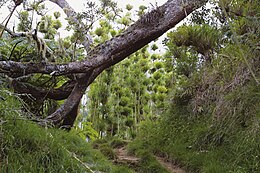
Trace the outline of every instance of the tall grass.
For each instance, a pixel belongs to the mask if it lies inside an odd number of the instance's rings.
[[[129,150],[135,153],[143,150],[154,153],[156,155],[161,155],[179,164],[183,167],[192,172],[214,173],[227,172],[237,173],[260,172],[260,130],[259,107],[260,99],[258,86],[250,84],[241,87],[225,96],[225,101],[230,102],[229,106],[222,110],[227,116],[221,119],[216,119],[213,113],[201,114],[200,116],[196,116],[188,111],[184,111],[185,108],[173,105],[169,111],[163,115],[159,122],[146,122],[142,124],[140,132],[134,142],[129,145]]]
[[[50,129],[41,127],[34,123],[24,118],[23,113],[20,108],[20,102],[18,98],[8,94],[9,93],[1,91],[0,95],[6,99],[1,101],[0,108],[0,144],[1,148],[0,153],[0,173],[6,173],[13,172],[17,173],[22,172],[26,173],[33,172],[64,173],[62,172],[78,173],[82,172],[82,173],[98,171],[103,172],[133,172],[127,168],[120,166],[116,167],[101,154],[98,150],[94,150],[91,146],[79,137],[74,130],[69,132],[57,129]]]

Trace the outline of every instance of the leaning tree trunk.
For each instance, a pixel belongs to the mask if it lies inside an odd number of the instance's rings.
[[[77,115],[75,113],[79,103],[87,88],[103,70],[121,61],[150,42],[158,38],[185,18],[193,11],[205,4],[206,0],[168,0],[165,4],[155,9],[144,15],[121,34],[97,46],[88,52],[89,46],[87,42],[89,37],[86,35],[84,47],[88,54],[85,60],[78,62],[73,62],[65,64],[39,63],[23,63],[8,61],[0,61],[0,72],[2,71],[9,72],[18,76],[22,74],[25,75],[37,73],[57,75],[75,74],[76,78],[75,81],[70,81],[69,83],[74,85],[65,85],[58,89],[53,90],[49,93],[43,89],[38,89],[41,95],[48,97],[65,98],[60,95],[62,92],[67,98],[63,105],[45,119],[44,122],[50,123],[56,125],[64,125],[72,127]],[[75,12],[65,0],[49,0],[55,3],[62,8],[68,17],[76,17]],[[19,84],[15,85],[19,88]],[[75,18],[75,23],[78,23]],[[27,92],[30,93],[29,89]]]
[[[64,104],[53,114],[46,118],[54,124],[60,123],[64,119],[68,117],[71,111],[77,104],[82,97],[87,87],[102,71],[111,66],[119,62],[124,59],[131,54],[144,46],[153,40],[159,37],[178,23],[185,18],[193,11],[204,4],[204,1],[188,1],[185,5],[183,0],[170,0],[163,5],[142,16],[139,20],[132,25],[121,34],[109,40],[104,43],[99,45],[92,50],[89,55],[91,57],[91,63],[89,59],[84,62],[94,64],[95,67],[93,71],[87,72],[79,78],[78,82],[70,95]],[[74,122],[73,118],[70,122],[66,121],[66,125],[72,126]]]

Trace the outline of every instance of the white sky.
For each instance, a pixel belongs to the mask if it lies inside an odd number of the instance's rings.
[[[136,10],[140,5],[151,6],[151,4],[155,6],[157,5],[159,6],[166,2],[168,0],[133,0],[129,1],[121,0],[115,0],[115,2],[117,2],[119,7],[121,8],[125,8],[126,5],[129,4],[133,5]],[[80,12],[78,11],[83,11],[84,7],[84,2],[88,2],[85,0],[67,0],[67,2],[76,10],[74,11]],[[3,8],[3,6],[0,10],[0,23],[2,23],[2,22],[9,13],[9,11],[7,8]],[[61,10],[57,6],[50,2],[46,1],[46,7],[52,11],[54,11]],[[92,1],[95,2],[95,0]],[[12,18],[14,18],[13,16]]]
[[[134,7],[133,11],[134,10],[136,11],[140,5],[150,6],[151,8],[152,4],[154,6],[158,5],[159,6],[166,2],[168,0],[132,0],[128,1],[124,0],[113,0],[118,3],[118,7],[124,9],[125,9],[126,5],[129,4],[133,5]],[[45,6],[49,11],[50,15],[51,14],[56,11],[60,11],[62,15],[60,19],[62,23],[66,21],[61,19],[66,17],[62,10],[56,5],[53,3],[49,1],[45,1]],[[86,1],[88,0],[67,0],[68,3],[73,7],[75,11],[80,12],[84,10],[84,3],[88,2]],[[0,23],[2,23],[6,18],[10,12],[7,7],[2,7],[0,10]],[[14,14],[9,21],[8,26],[9,28],[13,28],[13,26],[17,26],[18,21],[15,12]],[[17,11],[20,11],[21,7],[20,5],[20,8],[17,8]],[[63,24],[64,28],[66,24]],[[95,2],[95,0],[91,0],[94,2]],[[59,31],[62,33],[63,33],[63,31]]]
[[[128,0],[130,1],[122,0],[115,0],[115,2],[117,2],[119,7],[122,8],[126,8],[124,7],[128,4],[130,4],[134,6],[134,8],[138,8],[140,5],[144,5],[147,6],[151,4],[154,5],[158,4],[157,5],[159,6],[166,2],[168,0]],[[77,11],[79,10],[80,11],[82,10],[84,6],[83,5],[85,1],[86,3],[86,0],[67,0],[67,2],[69,2],[72,7]]]
[[[144,5],[148,7],[156,6],[160,6],[166,2],[168,0],[119,0],[115,0],[113,1],[117,2],[119,8],[125,9],[126,5],[128,4],[133,5],[134,9],[131,11],[135,13],[140,5]],[[63,26],[57,31],[60,33],[61,37],[65,37],[71,34],[71,32],[66,31],[65,28],[67,24],[66,25],[65,17],[66,17],[62,10],[55,4],[47,0],[43,3],[45,3],[45,7],[49,10],[48,14],[52,14],[56,11],[60,11],[61,13],[61,17],[59,18],[62,23]],[[86,0],[67,0],[67,1],[72,7],[76,12],[82,12],[84,9],[84,3],[88,2]],[[156,43],[159,47],[160,48],[155,51],[155,53],[164,53],[165,51],[164,46],[163,48],[162,42],[166,36],[166,34],[165,34],[159,38],[156,42]],[[7,7],[3,8],[3,6],[0,10],[0,22],[1,24],[6,17],[7,17],[10,12]],[[14,26],[17,27],[18,22],[16,12],[16,14],[12,16],[10,22],[9,20],[8,26],[11,30]],[[181,22],[175,26],[179,26],[183,24],[183,22]],[[21,11],[21,6],[20,9],[18,7],[17,11]],[[96,2],[99,0],[92,0],[90,1]],[[153,41],[152,43],[149,44],[153,44]]]
[[[123,9],[125,8],[127,4],[133,5],[135,11],[138,10],[138,9],[140,5],[144,5],[148,7],[154,6],[154,7],[163,5],[167,0],[128,0],[130,1],[122,0],[113,0],[118,3],[118,7]],[[77,0],[77,3],[75,3],[75,0],[67,0],[74,9],[74,10],[78,11],[82,11],[84,8],[84,2],[87,2],[84,0]],[[158,45],[159,49],[156,50],[155,53],[164,53],[165,51],[165,49],[163,47],[162,42],[165,37],[165,33],[164,35],[160,37],[158,41],[156,41],[157,45]],[[153,44],[153,41],[152,43],[149,44]]]
[[[130,1],[122,0],[115,0],[113,1],[117,2],[119,8],[125,9],[126,5],[129,4],[133,5],[134,9],[132,10],[137,11],[139,6],[141,5],[150,6],[148,7],[156,6],[154,7],[159,6],[165,3],[168,0],[128,0]],[[64,21],[63,28],[65,28],[66,27],[65,20],[62,20],[66,17],[62,10],[56,5],[53,3],[49,1],[45,1],[45,6],[49,11],[50,15],[51,14],[56,11],[60,11],[61,13],[61,18],[59,18],[63,24]],[[84,10],[84,3],[88,2],[86,1],[88,0],[67,0],[67,1],[72,7],[75,11],[80,12]],[[2,23],[6,17],[7,17],[10,12],[7,7],[2,7],[0,10],[0,23]],[[8,24],[8,27],[12,29],[14,27],[12,26],[17,26],[18,22],[16,15],[17,14],[14,14]],[[69,33],[63,29],[61,28],[59,31],[62,37],[69,35]],[[21,11],[21,7],[16,9],[18,10],[16,11]],[[163,41],[161,37],[160,41],[156,41],[159,42]],[[160,44],[160,42],[158,46],[161,47]],[[95,0],[91,0],[94,2],[95,2]],[[162,50],[160,47],[159,53],[161,49]]]

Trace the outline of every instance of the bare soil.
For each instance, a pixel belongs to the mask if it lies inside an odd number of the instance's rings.
[[[140,160],[141,159],[135,156],[129,155],[125,147],[123,147],[115,149],[115,151],[117,158],[118,159],[114,160],[115,163],[124,164],[130,165],[133,166],[138,164]],[[172,162],[168,161],[166,158],[162,157],[156,156],[157,161],[165,168],[171,173],[186,173],[186,171],[181,168],[177,165]]]
[[[117,158],[114,162],[119,163],[131,165],[135,165],[138,164],[138,163],[140,159],[141,158],[135,157],[137,156],[132,156],[128,154],[126,148],[124,147],[119,148],[115,149],[115,151]]]
[[[175,164],[170,161],[169,161],[165,158],[156,156],[157,161],[165,168],[171,173],[186,173],[186,171],[181,168],[177,165]]]

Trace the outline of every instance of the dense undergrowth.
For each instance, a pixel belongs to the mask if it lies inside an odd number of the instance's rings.
[[[223,76],[227,72],[225,68],[219,69],[213,66],[205,68],[208,74],[200,78],[200,82],[193,80],[198,80],[197,76],[190,77],[185,84],[173,91],[168,109],[158,122],[150,121],[142,123],[141,129],[135,141],[129,145],[129,151],[133,153],[148,152],[163,156],[181,165],[189,171],[194,172],[212,173],[229,172],[239,173],[260,172],[260,90],[259,86],[253,78],[248,74],[248,70],[243,70],[243,63],[236,66],[234,71],[230,71],[228,74],[234,76],[227,79],[220,78],[219,75]],[[259,62],[256,56],[255,64],[251,64],[257,77],[259,77]],[[198,73],[203,76],[203,70]]]
[[[2,88],[1,93],[1,98],[2,96],[0,107],[0,144],[1,148],[0,153],[0,173],[15,172],[22,172],[26,173],[31,172],[73,172],[77,173],[98,171],[103,172],[131,172],[129,169],[121,166],[116,167],[102,155],[99,151],[92,148],[91,145],[78,136],[76,131],[72,131],[68,132],[63,130],[43,128],[36,124],[23,118],[17,97],[10,96],[8,91]]]
[[[255,173],[260,172],[260,86],[259,82],[260,78],[259,37],[259,1],[218,1],[220,6],[220,12],[216,11],[214,18],[218,18],[221,22],[214,25],[210,22],[203,20],[195,21],[191,25],[183,26],[168,34],[168,41],[166,44],[168,48],[166,56],[170,58],[174,57],[173,64],[173,82],[167,110],[163,114],[158,121],[147,121],[142,123],[140,131],[134,142],[129,145],[129,151],[134,153],[143,152],[149,152],[163,156],[181,165],[191,172],[216,173],[228,172],[239,173]],[[241,15],[229,13],[240,10]],[[224,8],[228,7],[233,9],[229,11]],[[221,18],[221,16],[228,20]]]
[[[23,117],[30,117],[29,113],[25,116],[26,105],[21,109],[21,104],[26,104],[15,94],[7,90],[7,86],[0,88],[0,172],[89,172],[93,171],[106,172],[133,172],[128,168],[121,166],[114,166],[108,159],[117,160],[115,149],[127,145],[122,139],[136,139],[128,145],[128,151],[141,159],[137,165],[131,167],[134,171],[144,173],[164,173],[168,172],[158,162],[155,156],[161,156],[179,165],[190,172],[215,173],[255,173],[260,172],[260,93],[259,22],[259,1],[240,1],[217,1],[214,21],[209,18],[205,22],[202,14],[189,25],[184,25],[169,33],[165,42],[167,50],[165,55],[150,55],[146,48],[132,55],[132,61],[128,60],[116,68],[107,70],[102,78],[97,79],[95,84],[89,92],[90,105],[88,114],[91,119],[82,119],[81,126],[85,125],[85,129],[80,132],[75,128],[69,132],[62,130],[41,127]],[[101,138],[89,144],[80,137]],[[89,121],[93,123],[94,129]]]
[[[135,153],[133,153],[127,152],[129,153],[126,154],[137,158],[140,159],[137,163],[129,163],[126,161],[123,163],[119,163],[126,166],[127,166],[136,172],[141,173],[168,173],[169,171],[164,167],[158,161],[152,153],[148,151],[142,150],[139,151]],[[94,148],[99,149],[107,158],[111,159],[116,160],[118,156],[116,155],[115,150],[119,148],[126,147],[129,141],[126,141],[121,139],[117,137],[112,137],[114,138],[108,138],[98,139],[92,142],[93,149]]]

